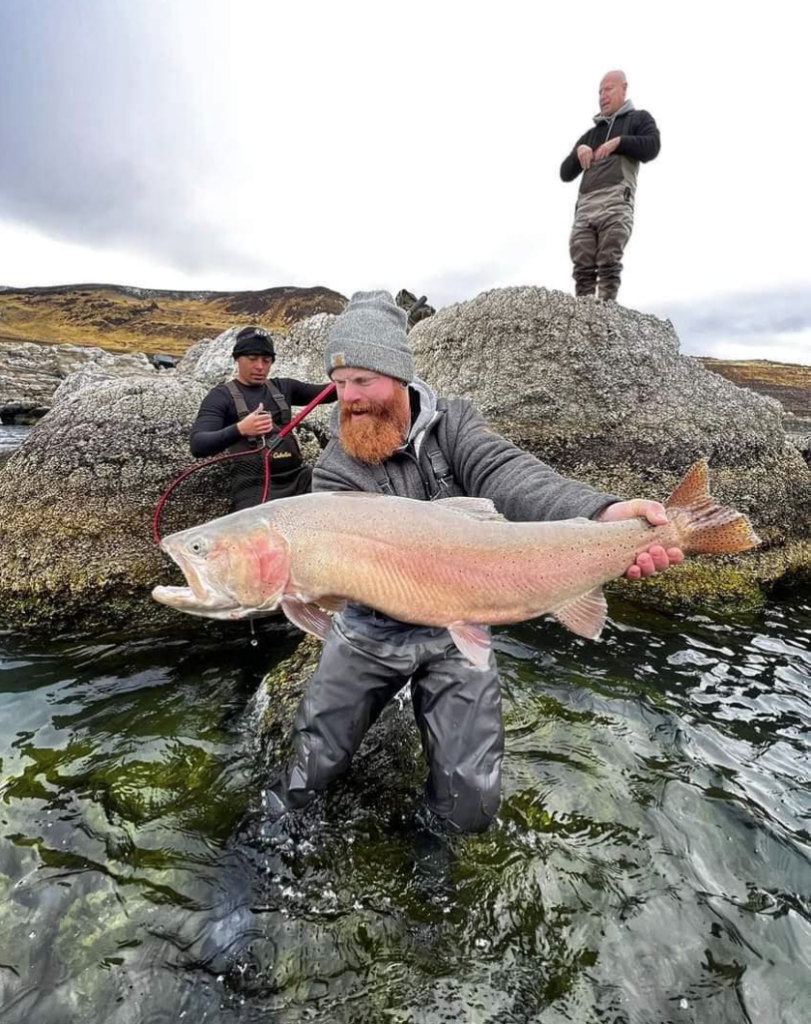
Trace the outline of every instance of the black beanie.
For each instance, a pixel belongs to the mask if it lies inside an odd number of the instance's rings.
[[[233,359],[245,355],[261,355],[275,358],[275,350],[271,336],[263,328],[255,326],[249,326],[240,330],[236,336],[235,343],[232,353]]]

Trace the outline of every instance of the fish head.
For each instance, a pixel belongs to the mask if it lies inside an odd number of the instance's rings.
[[[265,520],[254,521],[246,525],[233,523],[233,516],[171,535],[163,540],[162,548],[181,569],[189,587],[155,587],[152,592],[153,598],[159,602],[193,614],[222,619],[240,619],[271,613],[280,605],[290,574],[291,557],[289,545],[284,535]]]

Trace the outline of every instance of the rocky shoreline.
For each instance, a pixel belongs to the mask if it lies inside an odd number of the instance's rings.
[[[641,584],[614,584],[629,599],[658,605],[715,608],[757,604],[772,587],[811,578],[811,470],[787,437],[781,405],[708,371],[695,359],[681,356],[673,325],[615,304],[603,304],[537,288],[495,289],[422,320],[410,332],[419,373],[444,395],[470,397],[496,429],[564,473],[624,496],[666,497],[686,468],[699,457],[709,458],[713,495],[749,514],[765,544],[756,552],[720,559],[692,559],[684,566]],[[189,348],[175,370],[156,371],[142,355],[124,366],[87,358],[40,403],[51,405],[18,450],[0,466],[0,621],[13,629],[55,631],[132,625],[149,630],[167,619],[148,594],[154,584],[180,582],[150,537],[154,504],[170,480],[192,462],[188,449],[189,428],[208,386],[231,375],[232,329]],[[334,314],[322,310],[278,334],[275,374],[318,382],[324,379],[322,348]],[[217,468],[192,475],[166,505],[164,534],[227,511],[226,474]],[[312,460],[326,438],[328,410],[316,410],[299,433]]]

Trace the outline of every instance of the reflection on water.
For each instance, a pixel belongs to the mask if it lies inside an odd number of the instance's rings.
[[[9,635],[0,638],[0,1021],[44,1024],[178,1021],[507,1022],[638,1024],[760,1021],[805,1024],[811,1002],[811,594],[747,619],[672,618],[621,608],[604,644],[590,644],[541,621],[498,634],[508,732],[504,802],[498,823],[484,836],[434,843],[415,832],[407,813],[417,787],[401,756],[390,752],[390,768],[371,780],[351,776],[305,818],[281,829],[264,825],[259,812],[263,775],[255,743],[251,697],[263,667],[289,651],[289,635],[280,628],[256,651],[241,633],[234,639],[75,640],[36,645]]]
[[[30,426],[21,426],[0,424],[0,461],[20,446],[30,430]]]

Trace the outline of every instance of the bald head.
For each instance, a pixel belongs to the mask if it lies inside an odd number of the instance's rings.
[[[620,70],[614,70],[605,74],[600,82],[599,91],[599,103],[601,113],[605,116],[610,116],[616,113],[626,100],[627,86],[627,80],[625,74]]]

